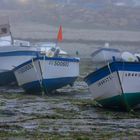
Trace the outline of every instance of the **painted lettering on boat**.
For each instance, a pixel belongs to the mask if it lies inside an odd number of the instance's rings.
[[[136,73],[131,72],[127,72],[126,74],[125,72],[125,77],[140,77],[140,73],[136,72],[138,73],[134,72]]]
[[[57,66],[68,67],[69,66],[69,62],[65,61],[59,61],[55,60],[57,61],[49,61],[49,65]]]
[[[109,76],[105,78],[97,83],[98,87],[100,87],[107,83],[113,79],[113,77],[114,76],[110,75]]]
[[[17,72],[20,74],[24,73],[24,72],[29,70],[34,67],[33,66],[32,64],[29,64],[19,69]]]

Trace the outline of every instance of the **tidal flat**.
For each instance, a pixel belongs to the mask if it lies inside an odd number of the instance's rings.
[[[81,72],[80,76],[75,83],[73,87],[68,86],[58,90],[57,93],[47,95],[43,95],[39,94],[38,95],[30,94],[26,94],[21,88],[14,86],[4,87],[0,87],[0,139],[3,140],[52,140],[57,140],[61,139],[70,140],[90,140],[94,139],[105,140],[116,140],[120,139],[123,140],[127,140],[131,139],[136,140],[140,138],[140,109],[137,109],[133,112],[125,112],[118,110],[108,109],[104,109],[96,106],[96,102],[94,102],[92,96],[89,92],[86,84],[83,80],[84,76],[92,70],[91,66],[91,62],[88,58],[81,61],[82,65],[80,67]]]

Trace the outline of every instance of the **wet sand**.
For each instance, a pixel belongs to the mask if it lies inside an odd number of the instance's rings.
[[[75,139],[80,140],[96,139],[107,140],[109,139],[114,140],[120,139],[124,140],[129,139],[139,139],[140,135],[140,110],[138,109],[130,113],[117,110],[103,109],[104,108],[95,107],[96,103],[92,99],[92,95],[88,91],[87,85],[83,81],[84,76],[91,71],[91,63],[88,59],[84,59],[80,68],[81,74],[79,78],[75,83],[73,87],[68,86],[61,89],[56,93],[48,95],[43,96],[39,94],[37,95],[33,95],[25,94],[21,88],[10,86],[12,87],[1,87],[0,90],[0,139],[20,140],[49,139],[66,139],[71,140]]]

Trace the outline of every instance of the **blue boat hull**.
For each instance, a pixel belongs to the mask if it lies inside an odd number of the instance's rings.
[[[55,91],[55,90],[63,87],[67,85],[73,85],[73,84],[77,78],[78,77],[68,77],[66,78],[49,79],[43,79],[41,84],[39,81],[36,81],[22,85],[22,88],[28,93],[39,93],[43,91],[45,91],[46,94],[51,93],[49,92]]]
[[[3,71],[5,72],[0,72],[0,86],[6,86],[11,84],[16,83],[16,79],[14,74],[13,71]]]

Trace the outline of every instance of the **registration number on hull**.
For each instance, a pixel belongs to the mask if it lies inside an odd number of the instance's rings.
[[[49,65],[57,66],[68,67],[69,66],[69,62],[65,61],[49,61]]]

